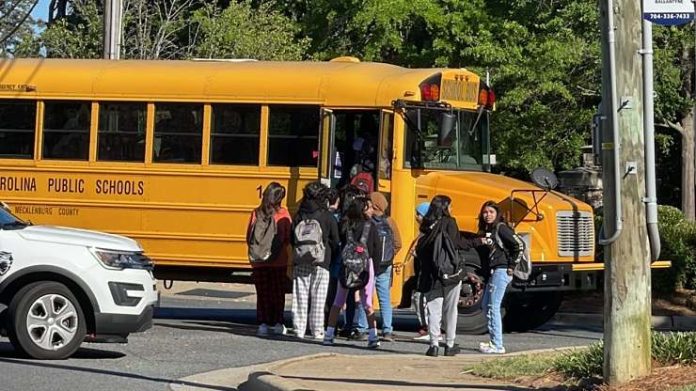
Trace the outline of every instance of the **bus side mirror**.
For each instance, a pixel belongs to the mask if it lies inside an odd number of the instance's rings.
[[[448,144],[448,140],[453,129],[455,124],[456,116],[451,113],[443,112],[440,116],[440,122],[438,138],[438,143],[440,146]]]

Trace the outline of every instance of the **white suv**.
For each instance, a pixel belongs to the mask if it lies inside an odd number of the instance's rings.
[[[83,342],[125,342],[129,333],[143,331],[151,327],[154,306],[158,297],[151,271],[152,265],[137,242],[125,237],[97,232],[59,227],[30,225],[12,214],[3,202],[0,209],[0,328],[9,338],[15,349],[31,357],[41,359],[63,359],[73,354]]]

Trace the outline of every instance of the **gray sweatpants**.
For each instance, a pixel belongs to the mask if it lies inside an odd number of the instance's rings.
[[[458,309],[457,307],[462,283],[460,282],[456,285],[450,286],[430,291],[425,293],[426,304],[428,320],[428,327],[431,346],[437,346],[440,333],[441,327],[445,327],[446,338],[445,339],[447,346],[453,346],[456,338],[456,330],[458,314]]]

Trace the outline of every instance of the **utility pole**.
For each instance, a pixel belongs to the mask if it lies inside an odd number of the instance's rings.
[[[604,326],[604,380],[609,384],[618,384],[649,374],[651,366],[651,320],[649,251],[644,200],[645,178],[643,119],[643,87],[641,71],[641,22],[642,18],[640,2],[633,0],[602,0],[600,8],[602,23],[602,49],[603,59],[602,82],[604,119],[602,137],[604,188],[604,229],[600,244],[605,245]]]
[[[104,0],[104,59],[118,60],[120,57],[122,16],[122,0]]]

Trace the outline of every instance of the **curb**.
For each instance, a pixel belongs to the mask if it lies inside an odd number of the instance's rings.
[[[696,316],[680,316],[674,315],[672,316],[652,316],[652,328],[664,331],[696,331]],[[557,313],[553,318],[554,321],[562,324],[573,325],[581,324],[586,326],[603,328],[603,314],[562,313]]]
[[[248,380],[240,385],[239,390],[270,391],[295,391],[306,390],[310,391],[312,390],[301,386],[285,378],[269,372],[255,372],[250,374]]]

